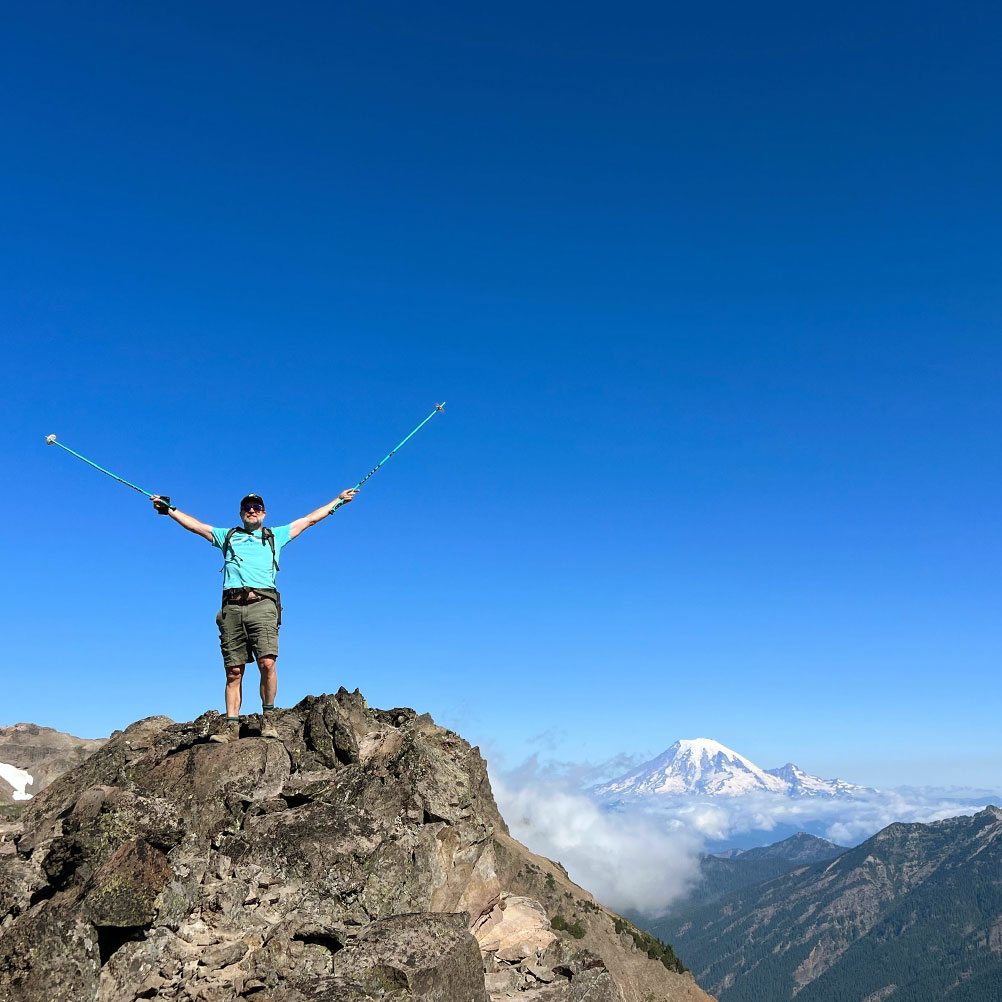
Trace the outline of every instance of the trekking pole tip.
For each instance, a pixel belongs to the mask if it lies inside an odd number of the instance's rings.
[[[444,412],[445,400],[441,404],[437,403],[435,405],[436,410],[439,412]]]
[[[45,440],[47,445],[50,445],[56,442],[56,434],[49,434]]]

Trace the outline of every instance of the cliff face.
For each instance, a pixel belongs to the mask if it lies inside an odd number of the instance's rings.
[[[253,730],[229,745],[207,742],[217,714],[179,725],[161,717],[138,721],[28,803],[20,820],[0,825],[0,1001],[23,1002],[132,1002],[137,999],[278,1002],[354,1002],[374,998],[480,1002],[517,995],[529,1002],[704,1002],[709,999],[687,974],[677,974],[639,949],[630,928],[569,880],[557,864],[532,854],[511,837],[494,801],[483,759],[465,741],[412,710],[369,710],[360,695],[342,690],[334,696],[308,697],[293,709],[277,712],[280,740],[262,740]]]

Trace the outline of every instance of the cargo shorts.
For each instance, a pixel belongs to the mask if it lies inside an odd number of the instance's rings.
[[[265,598],[249,604],[225,604],[217,615],[216,622],[219,630],[220,646],[225,668],[241,666],[264,657],[278,657],[278,610],[275,602]]]

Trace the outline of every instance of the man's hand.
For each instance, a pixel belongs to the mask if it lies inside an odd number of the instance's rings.
[[[359,492],[358,488],[353,487],[344,490],[339,494],[337,500],[344,504],[350,503]]]
[[[166,501],[158,495],[152,495],[152,502],[155,510],[158,514],[165,515],[169,514],[169,497]]]

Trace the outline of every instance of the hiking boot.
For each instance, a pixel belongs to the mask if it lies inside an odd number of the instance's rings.
[[[269,713],[262,713],[262,723],[259,735],[263,738],[270,738],[277,739],[279,735],[274,725],[273,716]]]
[[[239,720],[228,720],[224,718],[223,722],[216,732],[209,737],[209,742],[224,743],[238,740],[240,735],[240,724]]]

